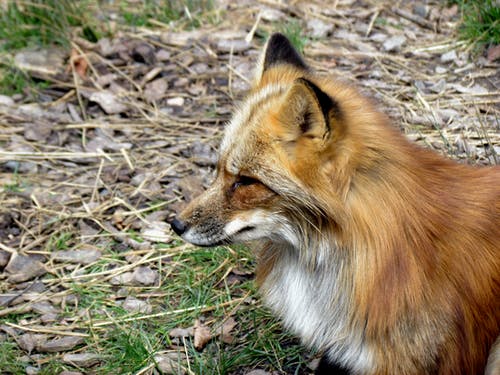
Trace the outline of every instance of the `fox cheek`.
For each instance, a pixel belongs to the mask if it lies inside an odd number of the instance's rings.
[[[266,206],[272,203],[273,199],[276,197],[276,193],[275,193],[261,183],[257,183],[247,186],[242,186],[229,193],[229,197],[228,198],[230,206],[240,210],[250,209],[258,207]]]

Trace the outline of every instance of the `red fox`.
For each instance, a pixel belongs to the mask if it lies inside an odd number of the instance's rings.
[[[283,34],[272,34],[264,49],[253,86],[227,127],[221,145],[216,179],[208,190],[192,202],[171,223],[173,230],[185,240],[197,245],[206,246],[250,241],[255,243],[258,262],[257,279],[264,301],[305,344],[324,352],[317,374],[467,375],[484,374],[489,357],[488,374],[499,374],[500,340],[495,345],[500,329],[500,166],[474,167],[460,164],[409,142],[371,102],[350,85],[337,78],[321,76],[313,72]]]

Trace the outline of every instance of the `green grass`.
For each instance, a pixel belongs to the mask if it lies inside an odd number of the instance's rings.
[[[96,42],[100,35],[90,10],[96,1],[85,0],[77,2],[68,0],[34,0],[28,1],[18,0],[8,2],[5,8],[0,15],[0,48],[6,50],[19,49],[24,47],[56,44],[68,47],[75,27],[81,28],[80,36]]]
[[[480,47],[500,44],[500,6],[497,0],[457,0],[448,2],[458,4],[462,18],[459,29],[459,36],[463,39],[471,42]]]
[[[207,20],[211,22],[215,20],[212,18],[207,18],[206,15],[215,9],[213,0],[190,0],[186,1],[174,0],[164,0],[160,1],[150,0],[144,0],[138,5],[131,6],[127,1],[121,3],[120,10],[121,15],[125,23],[130,26],[149,26],[154,25],[156,20],[158,23],[168,24],[173,21],[185,20],[188,27],[194,28],[198,27]]]
[[[92,277],[69,283],[68,288],[77,298],[78,304],[67,304],[61,314],[62,318],[73,319],[82,311],[88,311],[89,316],[80,320],[80,331],[90,333],[81,352],[100,353],[103,357],[102,362],[90,369],[97,374],[133,374],[156,364],[154,358],[157,353],[167,350],[178,351],[180,357],[187,355],[191,371],[196,374],[223,375],[253,368],[260,368],[284,374],[306,374],[307,352],[294,337],[284,332],[280,324],[269,311],[261,306],[253,278],[254,261],[251,251],[244,247],[220,247],[216,248],[190,248],[166,258],[166,262],[154,261],[147,265],[160,271],[161,286],[115,286],[102,278],[91,275],[122,265],[119,253],[108,254],[83,271]],[[169,337],[169,332],[174,328],[192,327],[196,319],[203,321],[214,333],[228,317],[234,318],[238,324],[233,331],[234,341],[230,344],[224,343],[216,334],[203,350],[195,350],[192,336],[180,341]],[[129,295],[148,301],[153,309],[152,314],[178,311],[152,318],[142,319],[143,314],[132,314],[121,307],[119,302]],[[15,360],[24,354],[17,349],[10,336],[0,349],[4,348],[2,354],[12,374],[23,374],[24,365],[19,366]],[[58,355],[43,353],[41,357],[43,374],[57,373],[63,370],[82,370],[63,363]],[[55,248],[66,248],[72,239],[67,232],[59,232],[51,241]],[[31,314],[0,316],[0,323],[20,321],[16,318],[33,319]],[[174,241],[169,247],[159,245],[153,257],[159,257],[180,244]],[[236,268],[249,276],[240,276],[236,282],[229,277]],[[107,325],[94,328],[88,322],[107,321]],[[155,293],[160,296],[146,299],[140,294]],[[180,365],[187,367],[186,361],[181,360]],[[47,275],[55,280],[60,276]]]
[[[17,345],[12,341],[0,341],[0,367],[1,373],[10,374],[24,374],[24,365],[18,360],[23,354],[18,348],[17,350]]]
[[[304,28],[298,20],[291,20],[283,24],[277,29],[286,36],[290,41],[295,48],[302,54],[305,46],[308,42],[308,38],[304,34]]]

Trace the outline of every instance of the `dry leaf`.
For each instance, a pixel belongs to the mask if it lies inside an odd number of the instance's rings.
[[[41,352],[54,352],[67,351],[72,349],[76,346],[83,343],[84,341],[83,337],[73,336],[66,336],[61,338],[60,338],[41,343],[40,345],[37,345],[37,350]]]
[[[209,327],[205,325],[202,323],[197,319],[195,322],[194,327],[194,345],[195,349],[199,350],[203,349],[210,340],[212,338]]]
[[[229,317],[223,324],[220,328],[219,330],[219,334],[223,342],[229,344],[233,343],[234,339],[234,337],[231,333],[234,328],[236,327],[237,323],[233,317]]]
[[[63,362],[69,364],[73,365],[77,367],[81,367],[85,368],[90,367],[98,363],[102,360],[102,356],[100,354],[92,353],[76,353],[74,354],[65,354],[62,359]]]

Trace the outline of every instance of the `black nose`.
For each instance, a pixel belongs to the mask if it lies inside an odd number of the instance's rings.
[[[176,234],[181,235],[186,231],[186,224],[176,218],[175,218],[170,222],[171,227]]]

